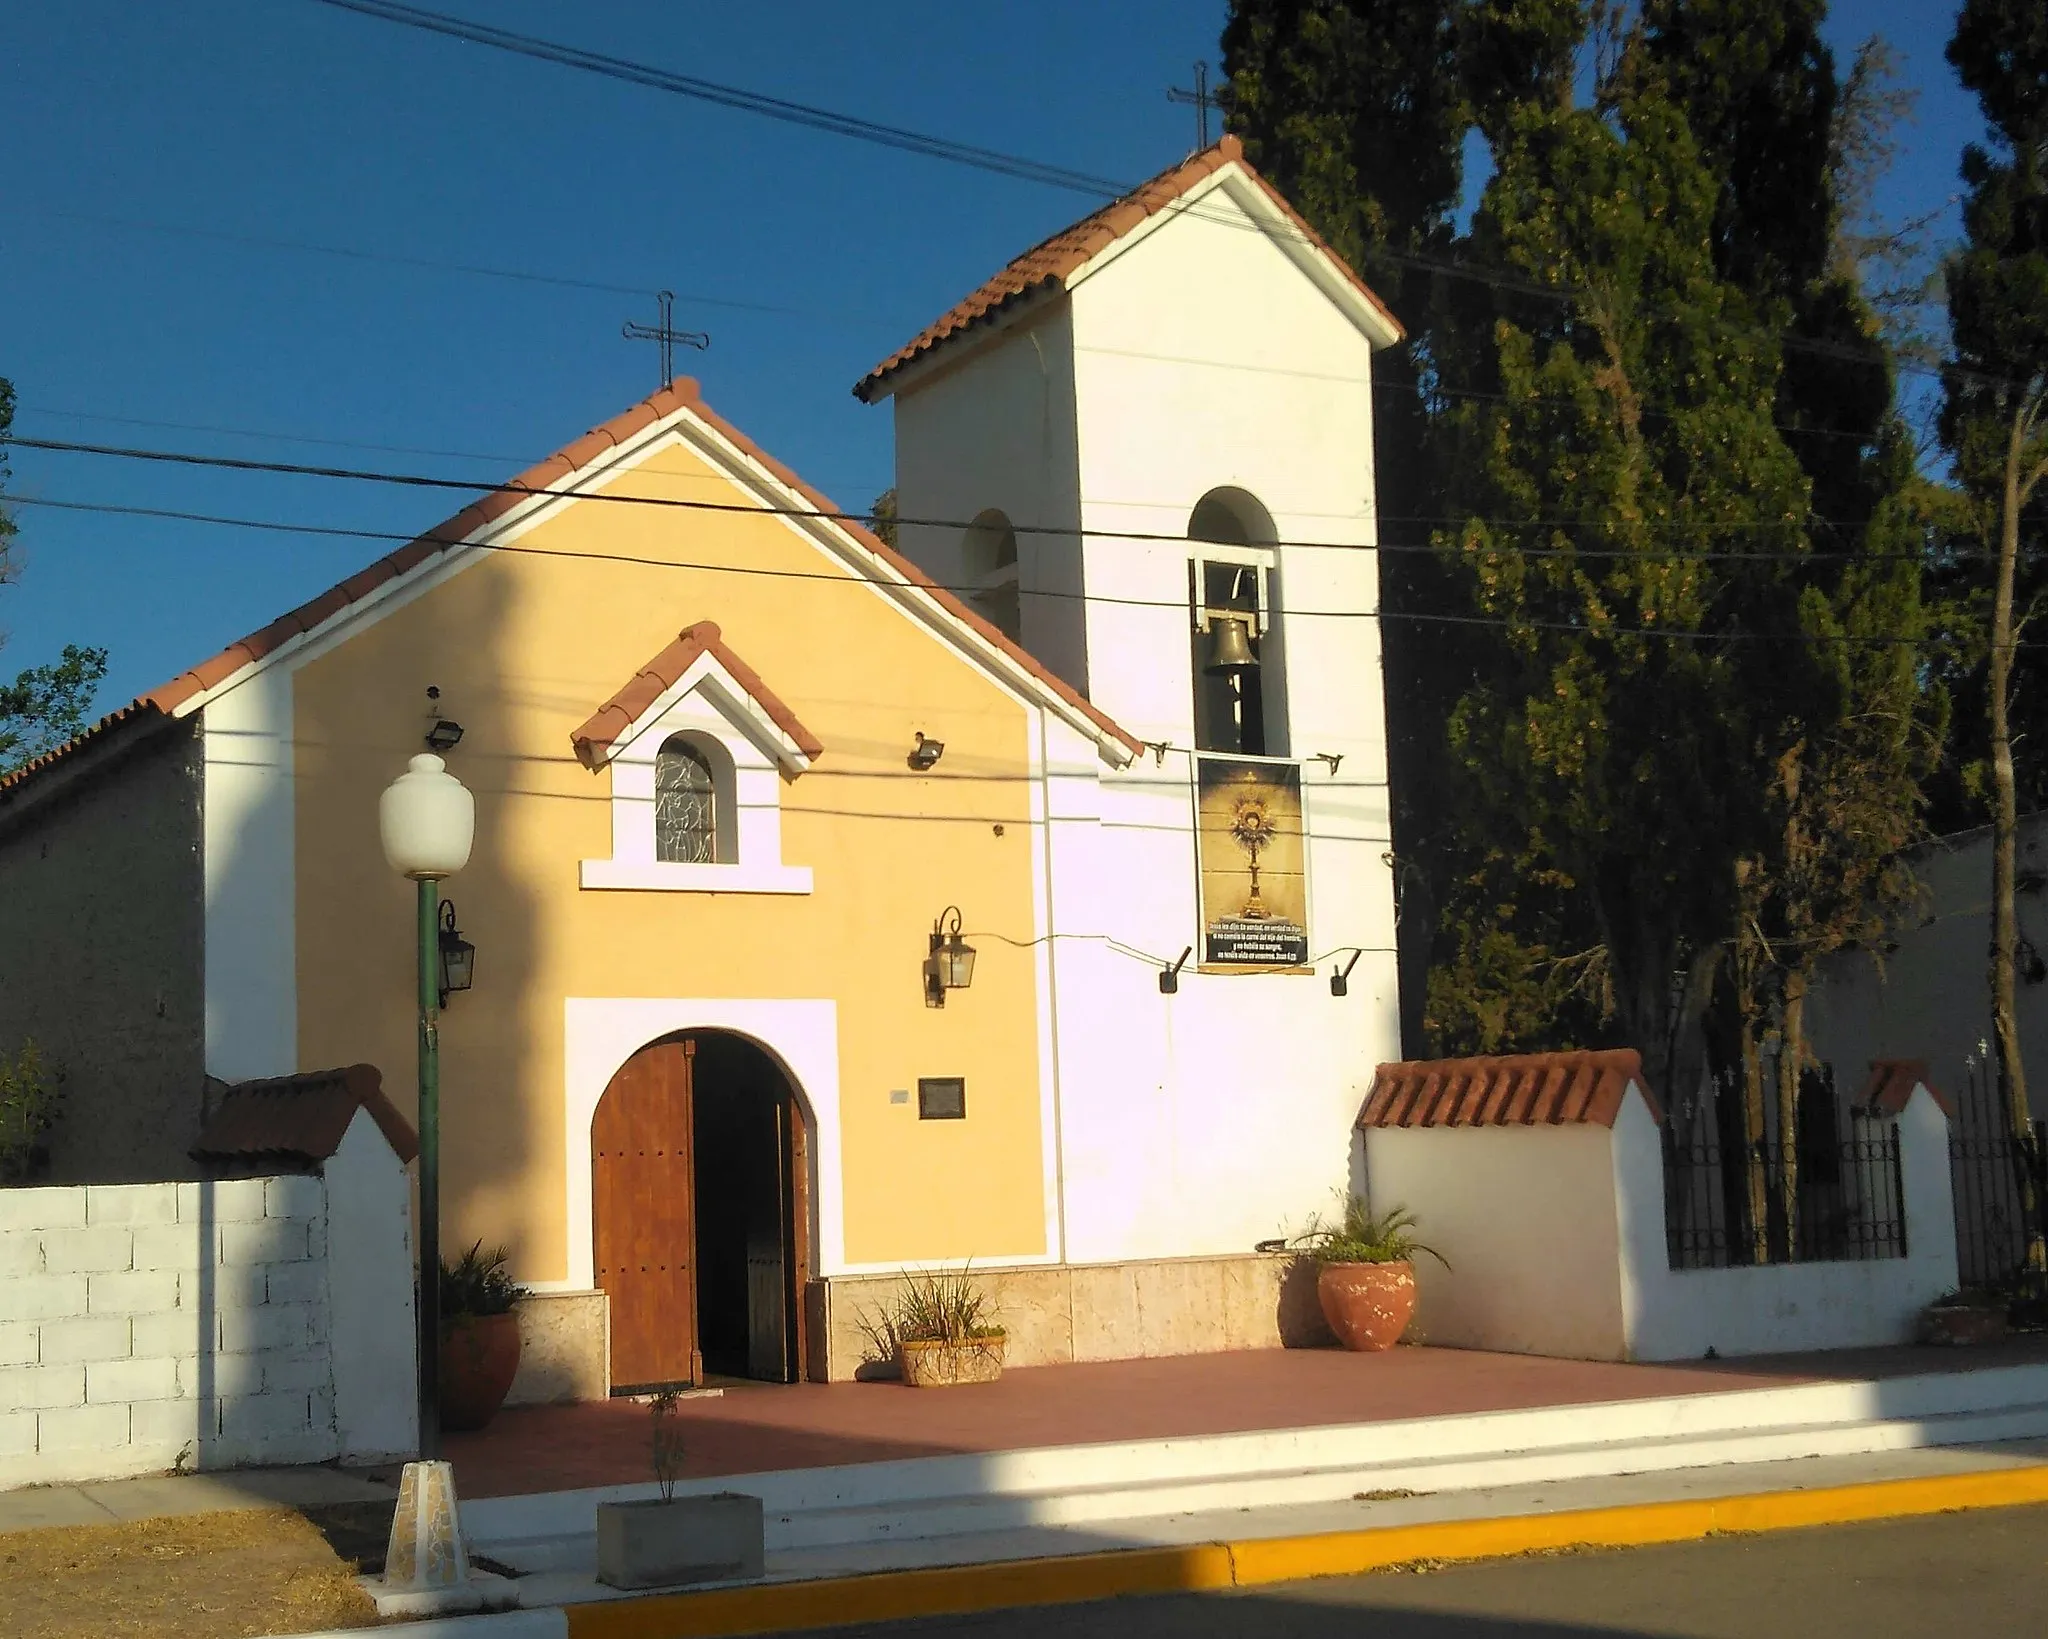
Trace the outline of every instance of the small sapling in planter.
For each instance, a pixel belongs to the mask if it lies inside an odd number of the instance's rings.
[[[1406,1331],[1417,1303],[1413,1255],[1426,1252],[1449,1269],[1448,1261],[1416,1238],[1416,1217],[1399,1206],[1375,1216],[1363,1198],[1347,1196],[1342,1223],[1331,1227],[1316,1223],[1296,1241],[1318,1264],[1317,1295],[1326,1320],[1346,1350],[1371,1352],[1391,1348]]]
[[[1001,1375],[1006,1339],[1005,1330],[993,1323],[990,1302],[967,1267],[956,1273],[905,1273],[905,1283],[881,1315],[864,1315],[861,1322],[873,1355],[898,1362],[903,1383],[914,1388],[993,1382]]]
[[[677,1497],[674,1492],[687,1453],[678,1415],[680,1395],[672,1389],[654,1395],[649,1403],[651,1464],[661,1495],[655,1499],[598,1505],[598,1580],[614,1588],[633,1589],[758,1578],[764,1570],[764,1522],[761,1498],[731,1492]]]

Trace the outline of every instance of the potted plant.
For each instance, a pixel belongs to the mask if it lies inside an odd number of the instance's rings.
[[[522,1344],[514,1307],[524,1293],[504,1269],[508,1254],[502,1247],[484,1254],[480,1240],[452,1266],[443,1261],[440,1274],[440,1331],[439,1404],[443,1429],[468,1432],[486,1427],[502,1405],[518,1369]]]
[[[1425,1252],[1449,1268],[1447,1260],[1415,1238],[1415,1216],[1399,1206],[1375,1216],[1361,1197],[1347,1196],[1342,1223],[1331,1227],[1312,1222],[1310,1230],[1296,1240],[1318,1264],[1317,1297],[1324,1316],[1344,1348],[1356,1351],[1381,1351],[1392,1347],[1405,1332],[1416,1308],[1416,1288],[1413,1261],[1416,1253]]]
[[[865,1315],[860,1322],[873,1351],[882,1358],[897,1361],[902,1383],[915,1388],[992,1382],[1000,1377],[1007,1334],[992,1322],[989,1300],[967,1267],[956,1273],[905,1272],[903,1285],[880,1316]]]
[[[2009,1304],[2000,1294],[1980,1289],[1964,1289],[1945,1293],[1934,1301],[1923,1313],[1922,1336],[1927,1343],[1955,1346],[1964,1346],[1999,1341],[2007,1335],[2009,1321]]]
[[[651,1458],[660,1496],[638,1501],[598,1504],[598,1579],[609,1586],[634,1589],[760,1577],[764,1571],[764,1513],[761,1498],[726,1492],[678,1498],[673,1494],[686,1454],[677,1415],[680,1396],[672,1388],[651,1397]]]

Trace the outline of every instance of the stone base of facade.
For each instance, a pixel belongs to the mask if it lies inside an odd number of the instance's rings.
[[[505,1403],[519,1405],[607,1399],[610,1391],[608,1299],[604,1291],[531,1293],[517,1305],[521,1339],[521,1361]]]
[[[1007,1333],[1005,1364],[1021,1366],[1183,1355],[1257,1348],[1314,1346],[1332,1341],[1317,1302],[1314,1264],[1295,1256],[1256,1254],[1100,1264],[976,1268],[973,1275],[988,1295],[995,1320]],[[832,1381],[894,1375],[894,1365],[878,1360],[861,1321],[882,1314],[905,1280],[901,1274],[840,1276],[812,1282],[808,1295],[809,1377]]]

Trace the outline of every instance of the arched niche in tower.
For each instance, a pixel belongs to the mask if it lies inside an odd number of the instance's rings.
[[[1277,534],[1270,512],[1254,494],[1235,486],[1221,486],[1205,492],[1192,509],[1188,523],[1191,656],[1196,748],[1201,751],[1257,756],[1287,756],[1284,668],[1279,621]]]
[[[965,532],[962,545],[962,563],[968,600],[976,610],[1013,641],[1020,637],[1021,617],[1019,590],[1018,546],[1014,527],[1004,511],[991,508],[979,513]]]

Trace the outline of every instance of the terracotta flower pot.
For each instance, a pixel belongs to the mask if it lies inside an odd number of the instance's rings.
[[[2008,1331],[2008,1316],[2005,1308],[1982,1304],[1936,1305],[1930,1306],[1923,1314],[1923,1336],[1927,1342],[1940,1345],[1967,1346],[1995,1342],[2004,1338]]]
[[[439,1401],[442,1427],[448,1431],[473,1431],[485,1427],[503,1404],[519,1365],[522,1343],[515,1313],[482,1316],[462,1315],[444,1321],[440,1349]]]
[[[899,1344],[902,1380],[907,1387],[929,1387],[992,1382],[998,1379],[1002,1370],[1005,1339],[1001,1334],[964,1343],[936,1341],[906,1341]]]
[[[1322,1311],[1331,1328],[1345,1348],[1356,1351],[1383,1351],[1398,1343],[1413,1315],[1416,1303],[1416,1284],[1411,1262],[1373,1264],[1326,1263],[1318,1271],[1317,1292]]]

